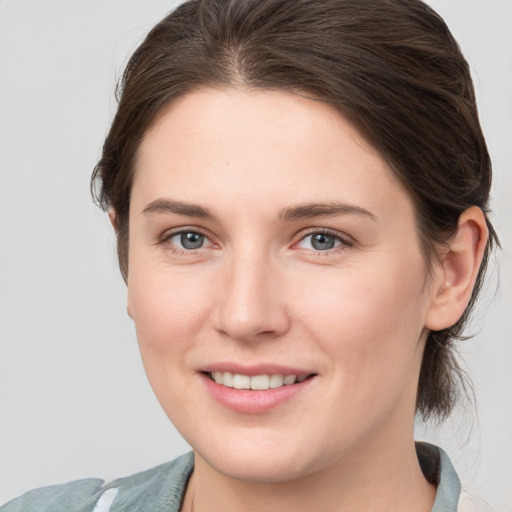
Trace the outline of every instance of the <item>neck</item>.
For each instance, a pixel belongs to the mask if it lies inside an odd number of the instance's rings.
[[[371,442],[357,449],[333,465],[291,481],[275,482],[259,482],[243,481],[220,473],[197,454],[194,474],[188,489],[183,508],[184,512],[259,512],[281,512],[285,510],[304,512],[313,510],[354,512],[364,510],[368,512],[381,512],[389,510],[396,512],[430,512],[435,496],[435,488],[426,481],[419,466],[413,440],[408,443],[388,444],[384,451],[381,445],[375,447]]]

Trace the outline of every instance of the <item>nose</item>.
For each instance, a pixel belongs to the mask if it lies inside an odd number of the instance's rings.
[[[232,259],[222,278],[219,290],[215,315],[216,329],[224,335],[239,341],[260,341],[275,338],[282,335],[289,329],[290,320],[284,300],[284,295],[279,288],[279,271],[276,264],[272,264],[267,257],[253,255]]]

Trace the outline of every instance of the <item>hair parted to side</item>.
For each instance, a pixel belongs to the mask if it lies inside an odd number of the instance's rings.
[[[128,62],[118,92],[119,107],[103,147],[102,156],[92,175],[92,192],[102,207],[115,212],[120,269],[126,281],[128,271],[128,231],[130,196],[138,149],[145,134],[165,107],[180,96],[202,86],[277,89],[305,95],[331,104],[350,120],[385,159],[411,195],[415,204],[419,236],[427,264],[436,256],[436,249],[455,233],[459,216],[470,206],[479,206],[487,215],[491,176],[491,163],[479,122],[469,67],[443,20],[421,0],[191,0],[182,4],[153,28]],[[429,333],[423,358],[417,400],[417,412],[426,420],[443,420],[451,411],[456,401],[462,374],[454,355],[454,341],[460,338],[479,292],[491,249],[499,241],[488,217],[489,241],[469,306],[460,320],[451,328]]]

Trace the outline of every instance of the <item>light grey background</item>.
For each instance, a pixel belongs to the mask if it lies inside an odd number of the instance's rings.
[[[126,60],[148,29],[166,13],[174,3],[161,0],[0,0],[0,503],[30,488],[90,476],[112,479],[165,462],[188,449],[160,409],[143,375],[132,325],[125,312],[125,289],[116,267],[114,241],[107,217],[92,204],[88,191],[88,181],[114,109],[113,88]],[[500,256],[501,289],[495,298],[492,282],[473,329],[480,333],[461,348],[478,397],[478,416],[473,409],[460,412],[440,430],[418,426],[418,436],[440,443],[451,455],[468,491],[482,497],[498,511],[512,511],[512,286],[512,178],[512,2],[508,0],[439,0],[429,2],[445,17],[473,67],[482,120],[495,167],[493,210],[504,248]]]

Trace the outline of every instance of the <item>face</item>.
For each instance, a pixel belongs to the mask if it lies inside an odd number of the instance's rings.
[[[149,380],[165,412],[194,449],[197,458],[223,474],[256,481],[280,481],[318,472],[325,468],[357,461],[383,447],[411,441],[417,383],[432,293],[418,239],[412,202],[384,161],[331,106],[284,92],[202,89],[173,102],[148,132],[140,148],[130,205],[128,308],[135,323],[142,357]]]

